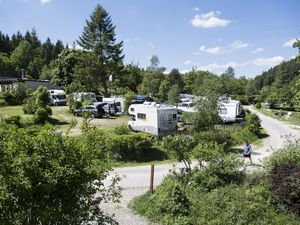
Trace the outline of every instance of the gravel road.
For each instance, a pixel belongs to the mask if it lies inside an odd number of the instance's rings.
[[[145,193],[149,189],[150,165],[148,166],[129,167],[121,168],[117,168],[111,173],[126,177],[120,182],[120,185],[123,189],[121,203],[115,204],[104,204],[102,208],[109,215],[115,214],[115,218],[119,223],[121,225],[146,225],[151,224],[144,218],[133,213],[127,206],[130,201],[135,197]],[[262,147],[257,147],[253,146],[253,154],[252,159],[255,164],[261,165],[263,160],[271,154],[275,150],[283,146],[285,140],[284,136],[291,135],[296,138],[300,138],[300,131],[295,129],[296,127],[266,116],[258,112],[252,107],[245,107],[258,114],[262,121],[262,125],[269,137],[264,139]],[[155,168],[154,184],[156,187],[174,166],[170,164],[165,164],[163,165],[156,165]],[[176,169],[184,166],[181,164],[176,164]]]

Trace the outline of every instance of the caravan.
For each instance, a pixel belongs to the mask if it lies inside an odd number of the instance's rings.
[[[53,105],[66,105],[66,93],[62,90],[52,89],[54,90],[48,90],[50,100],[50,104]]]
[[[163,136],[172,134],[177,131],[177,109],[174,107],[161,106],[153,102],[146,102],[143,104],[131,104],[128,110],[129,114],[133,116],[132,120],[128,121],[128,126],[133,130],[137,131],[141,131],[152,134],[158,136]]]
[[[237,116],[239,116],[241,113],[241,105],[240,101],[230,99],[230,98],[226,99],[221,99],[220,103],[219,104],[219,115],[223,122],[225,123],[236,122]]]

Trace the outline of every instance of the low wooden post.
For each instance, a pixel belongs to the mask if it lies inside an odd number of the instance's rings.
[[[154,165],[151,165],[151,169],[150,180],[150,192],[153,193],[153,192],[154,188],[153,190],[154,178]]]

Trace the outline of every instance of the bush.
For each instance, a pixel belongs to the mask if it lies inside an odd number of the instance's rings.
[[[21,118],[19,115],[13,115],[11,116],[5,117],[4,120],[7,124],[10,124],[15,125],[19,127],[21,124],[20,122]]]
[[[259,102],[255,104],[255,106],[257,109],[261,109],[262,105],[261,107],[261,102],[260,104]]]
[[[246,128],[235,131],[231,135],[234,144],[237,145],[243,144],[245,141],[246,140],[250,143],[255,142],[253,141],[257,140],[257,136],[253,133],[251,132]]]
[[[127,134],[120,135],[114,134],[110,134],[107,138],[107,146],[109,150],[115,158],[119,161],[147,161],[149,155],[151,155],[152,147],[152,141],[153,143],[152,137],[147,134],[139,133],[131,133]]]
[[[246,116],[246,128],[252,133],[258,136],[259,135],[260,135],[262,127],[261,126],[261,121],[259,117],[255,114],[251,113]]]
[[[242,164],[241,160],[237,156],[232,154],[230,155],[223,155],[218,151],[215,155],[211,155],[209,158],[210,161],[206,164],[209,164],[203,168],[193,170],[191,177],[189,181],[189,187],[192,189],[201,189],[207,191],[211,191],[219,187],[220,187],[235,183],[236,184],[240,184],[245,178],[245,171],[241,170]],[[209,156],[204,156],[207,157]]]
[[[289,140],[286,144],[285,147],[273,153],[269,160],[267,161],[266,168],[268,172],[270,181],[272,185],[272,188],[277,197],[279,204],[284,205],[291,209],[293,211],[300,215],[300,145],[299,140],[293,142]]]
[[[51,109],[50,107],[46,107],[44,108],[40,107],[35,111],[34,116],[35,123],[38,123],[43,124],[47,121],[49,121],[49,115],[51,115]]]
[[[122,126],[115,127],[113,131],[115,134],[121,135],[125,134],[129,134],[131,131],[128,126],[124,125],[120,125]]]
[[[82,106],[91,105],[93,105],[93,102],[90,100],[86,100],[82,102]],[[81,106],[80,105],[80,107],[81,107]]]
[[[5,106],[7,106],[8,105],[6,101],[4,100],[6,99],[1,98],[1,94],[0,96],[0,107]]]
[[[169,225],[178,224],[189,224],[189,220],[188,217],[190,208],[190,204],[185,192],[184,188],[179,181],[174,178],[170,176],[165,179],[162,183],[155,191],[152,195],[148,194],[144,197],[136,199],[134,203],[132,204],[134,209],[138,210],[142,214],[147,216],[151,221],[159,221],[163,224]]]
[[[94,145],[94,137],[83,134],[79,139],[58,135],[55,130],[47,126],[33,126],[29,128],[17,128],[13,126],[7,126],[4,128],[0,127],[0,209],[0,224],[15,225],[22,224],[26,225],[37,224],[90,224],[97,221],[97,224],[115,224],[112,219],[105,215],[100,208],[100,203],[115,200],[118,196],[118,190],[115,183],[111,186],[104,186],[102,181],[107,178],[110,167],[102,150]]]
[[[283,225],[287,224],[292,225],[297,225],[299,223],[296,217],[288,213],[279,213],[272,205],[271,195],[268,190],[268,189],[260,185],[252,187],[246,186],[239,186],[231,185],[226,187],[217,189],[212,192],[206,193],[197,193],[192,199],[191,224],[198,225],[227,225],[231,224],[240,225]]]

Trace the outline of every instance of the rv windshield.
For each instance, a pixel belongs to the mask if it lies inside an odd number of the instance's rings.
[[[66,95],[55,95],[56,98],[61,100],[66,99]]]

